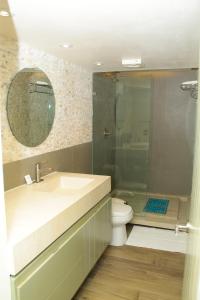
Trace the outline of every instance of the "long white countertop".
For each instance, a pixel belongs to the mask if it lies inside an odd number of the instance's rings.
[[[10,264],[10,274],[15,275],[70,227],[100,201],[104,196],[110,192],[111,188],[110,176],[104,176],[56,172],[44,177],[44,181],[36,184],[26,185],[20,186],[5,192],[8,241],[8,260]],[[86,185],[76,190],[70,189],[50,189],[55,185],[55,181],[61,176],[65,176],[73,178],[83,178],[94,179]]]

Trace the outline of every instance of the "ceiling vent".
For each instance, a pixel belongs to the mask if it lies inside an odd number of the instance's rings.
[[[142,59],[140,58],[135,58],[131,59],[122,59],[122,65],[126,67],[141,67],[142,61]]]

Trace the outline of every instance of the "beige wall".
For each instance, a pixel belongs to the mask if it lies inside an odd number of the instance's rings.
[[[92,138],[92,74],[90,72],[37,49],[32,48],[26,44],[20,43],[0,37],[0,57],[1,61],[0,68],[0,78],[1,82],[0,87],[0,104],[2,116],[3,163],[6,163],[24,159],[33,156],[39,155],[43,153],[49,152],[66,148],[76,145],[91,142]],[[11,80],[18,71],[26,67],[37,67],[43,70],[49,78],[53,86],[56,99],[56,112],[53,127],[48,138],[39,146],[31,148],[21,145],[14,137],[11,132],[8,124],[6,112],[6,99],[9,85]]]

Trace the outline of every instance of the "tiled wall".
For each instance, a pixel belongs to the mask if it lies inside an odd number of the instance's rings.
[[[54,168],[59,170],[59,166],[66,166],[66,169],[60,168],[64,171],[84,172],[91,171],[91,164],[92,118],[92,76],[91,72],[80,67],[69,63],[52,55],[46,53],[40,50],[32,48],[25,44],[6,39],[0,35],[0,100],[3,147],[4,177],[6,189],[22,183],[23,177],[27,172],[32,173],[33,167],[33,163],[39,159],[43,161],[46,157],[46,153],[55,153],[48,156],[48,163],[51,167],[51,160],[54,156]],[[53,86],[56,100],[56,109],[53,127],[47,139],[40,145],[36,147],[26,147],[19,143],[12,134],[8,123],[6,111],[6,102],[9,85],[12,79],[18,71],[24,68],[35,68],[37,67],[44,71],[49,78]],[[78,153],[76,164],[73,163],[74,160],[68,164],[71,151],[76,155]],[[14,170],[15,176],[20,175],[20,180],[9,180],[13,174]],[[61,163],[64,156],[66,157],[66,163]],[[77,165],[80,159],[80,169]],[[88,145],[83,147],[80,145]]]
[[[3,159],[4,163],[10,162],[52,151],[62,149],[84,143],[91,142],[92,138],[92,74],[88,71],[39,50],[32,48],[25,44],[17,44],[16,42],[0,37],[0,72],[1,76],[0,89],[0,103],[2,115]],[[24,146],[18,142],[12,134],[8,124],[6,112],[6,101],[9,84],[16,73],[20,70],[27,67],[32,68],[38,67],[46,73],[50,80],[54,89],[56,101],[56,112],[53,127],[47,139],[39,146],[31,148]]]

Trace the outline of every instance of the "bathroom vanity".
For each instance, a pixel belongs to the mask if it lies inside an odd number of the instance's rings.
[[[109,193],[111,188],[110,177],[106,176],[102,176],[56,172],[45,177],[44,181],[37,184],[26,185],[10,190],[6,194],[6,200],[9,246],[8,244],[12,292],[12,300],[70,300],[78,289],[109,243],[111,238],[111,199]]]

